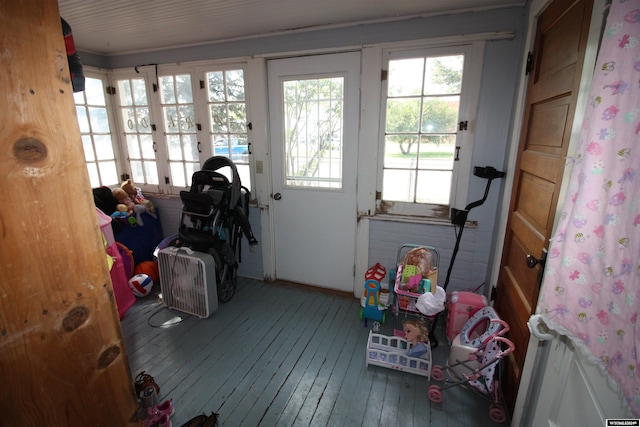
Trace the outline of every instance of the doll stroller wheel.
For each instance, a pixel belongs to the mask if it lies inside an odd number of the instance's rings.
[[[229,301],[234,297],[236,285],[232,280],[228,279],[219,284],[217,289],[219,302],[223,304]]]
[[[445,376],[444,371],[442,367],[438,365],[436,365],[432,368],[431,373],[431,377],[436,381],[443,381]]]
[[[443,399],[443,395],[441,390],[439,386],[435,385],[431,385],[428,390],[428,394],[429,400],[435,403],[441,403]]]
[[[492,421],[496,423],[504,423],[506,420],[506,415],[505,411],[502,406],[502,405],[496,403],[492,403],[489,409],[489,416]]]

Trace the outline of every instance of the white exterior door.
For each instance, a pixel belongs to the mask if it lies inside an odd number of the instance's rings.
[[[272,174],[272,210],[276,276],[278,279],[349,292],[353,292],[355,262],[357,149],[359,113],[360,73],[360,53],[343,53],[268,61],[268,73]]]

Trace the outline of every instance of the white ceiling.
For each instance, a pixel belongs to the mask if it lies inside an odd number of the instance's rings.
[[[76,48],[81,51],[104,55],[116,55],[227,40],[243,39],[267,35],[372,22],[381,22],[412,17],[483,10],[513,6],[522,6],[527,0],[188,0],[59,0],[60,15],[71,25]]]

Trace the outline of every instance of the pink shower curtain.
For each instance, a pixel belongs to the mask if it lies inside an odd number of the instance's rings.
[[[640,416],[640,364],[638,358],[640,294],[640,190],[638,173],[640,166],[640,0],[613,0],[604,31],[578,147],[575,157],[566,199],[562,208],[557,232],[551,240],[538,309],[548,326],[567,336],[617,384],[624,399],[636,416]]]

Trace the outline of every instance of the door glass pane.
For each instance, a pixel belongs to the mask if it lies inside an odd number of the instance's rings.
[[[285,142],[284,147],[285,185],[294,187],[298,186],[337,189],[342,188],[342,139],[344,96],[344,78],[340,77],[284,81],[283,85]]]

